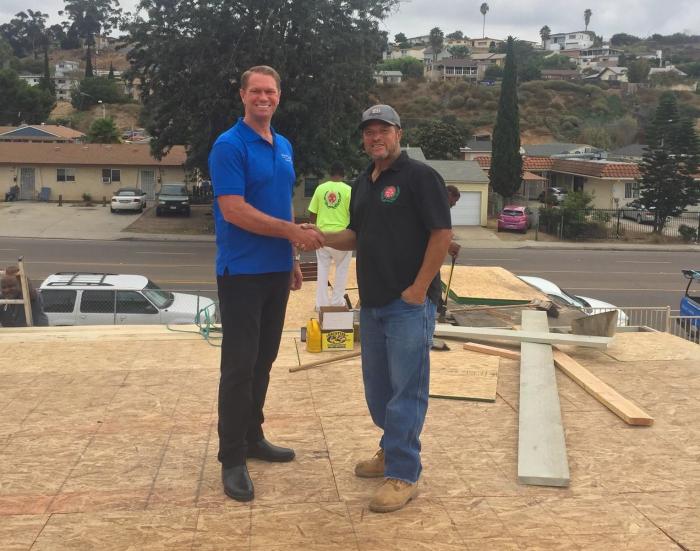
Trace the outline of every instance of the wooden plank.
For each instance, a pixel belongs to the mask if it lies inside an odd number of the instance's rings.
[[[496,401],[499,362],[498,358],[473,353],[458,349],[446,351],[431,351],[430,398],[436,398],[488,402]]]
[[[631,401],[619,394],[616,390],[605,383],[568,355],[556,349],[553,353],[553,359],[556,366],[587,392],[628,424],[638,426],[649,426],[653,424],[653,418]],[[521,355],[516,351],[474,343],[465,343],[464,348],[468,350],[515,360],[519,360]]]
[[[596,399],[630,425],[645,426],[652,426],[654,419],[635,404],[621,395],[614,389],[601,380],[572,358],[563,352],[558,350],[553,352],[553,358],[556,366]]]
[[[513,342],[525,342],[555,345],[574,345],[595,348],[606,348],[613,339],[606,337],[601,337],[551,333],[544,331],[497,329],[493,328],[469,327],[460,327],[447,324],[437,324],[434,335],[438,337],[464,339],[493,340],[499,340]],[[524,310],[523,315],[529,311]],[[539,312],[546,316],[547,313]]]
[[[521,349],[519,416],[518,466],[518,482],[525,484],[564,487],[570,484],[570,476],[558,392],[555,375],[551,345],[528,342],[522,342]],[[522,325],[527,331],[546,332],[548,328],[546,312],[538,311],[522,311]]]
[[[466,350],[472,351],[494,356],[502,357],[507,359],[520,360],[521,355],[518,351],[470,342],[466,342],[462,347]]]

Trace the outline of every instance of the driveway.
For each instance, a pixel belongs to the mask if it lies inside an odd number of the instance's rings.
[[[116,239],[123,237],[122,230],[138,218],[137,214],[125,213],[111,214],[110,209],[99,204],[88,206],[64,203],[60,208],[57,203],[43,203],[23,201],[0,203],[0,237],[24,237],[78,239]]]

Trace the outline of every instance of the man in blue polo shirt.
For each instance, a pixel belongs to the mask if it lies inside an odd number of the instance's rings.
[[[215,198],[214,209],[217,250],[216,264],[218,292],[223,333],[218,411],[219,459],[222,465],[222,478],[225,494],[238,501],[250,501],[255,496],[245,459],[251,457],[274,462],[284,462],[294,460],[294,450],[273,445],[264,438],[262,426],[264,420],[263,411],[271,367],[278,353],[289,291],[301,288],[302,277],[297,258],[293,259],[293,244],[304,250],[314,250],[323,245],[323,238],[318,231],[293,223],[292,194],[295,178],[292,147],[289,141],[271,128],[271,120],[280,100],[280,77],[272,67],[256,66],[242,74],[240,92],[245,115],[231,128],[218,137],[209,156],[209,166]]]

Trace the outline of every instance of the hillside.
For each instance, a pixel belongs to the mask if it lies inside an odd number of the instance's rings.
[[[524,143],[540,143],[551,140],[592,143],[601,147],[620,147],[643,138],[643,129],[652,115],[662,91],[657,89],[641,89],[635,94],[623,95],[619,89],[608,88],[605,84],[598,85],[556,81],[531,81],[519,85],[520,124]],[[453,122],[462,127],[466,135],[478,132],[490,132],[495,122],[499,92],[499,86],[477,86],[464,82],[423,82],[419,80],[409,80],[397,86],[378,86],[374,100],[393,105],[401,115],[404,127],[408,130],[432,119],[441,119]],[[700,95],[687,92],[678,92],[679,107],[684,114],[700,118]]]

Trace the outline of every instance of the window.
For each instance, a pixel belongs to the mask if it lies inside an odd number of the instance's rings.
[[[626,182],[625,185],[625,199],[634,199],[639,197],[639,184],[636,182]]]
[[[73,312],[77,293],[75,290],[50,290],[46,289],[41,291],[41,297],[42,299],[44,312],[51,313],[69,313]]]
[[[118,314],[157,314],[158,312],[157,308],[150,303],[143,295],[135,291],[117,291],[117,303],[116,310]]]
[[[453,67],[446,67],[445,70],[446,74],[451,75],[451,74],[455,74],[455,68]]]
[[[80,313],[91,313],[114,314],[114,301],[115,295],[114,291],[96,290],[84,290],[82,294],[80,309]]]
[[[102,170],[102,179],[103,183],[120,182],[120,169],[111,169],[107,168]]]
[[[316,188],[319,183],[319,178],[311,178],[307,177],[304,181],[304,197],[312,197]]]
[[[75,182],[75,169],[71,168],[57,168],[57,174],[56,178],[57,182]]]

